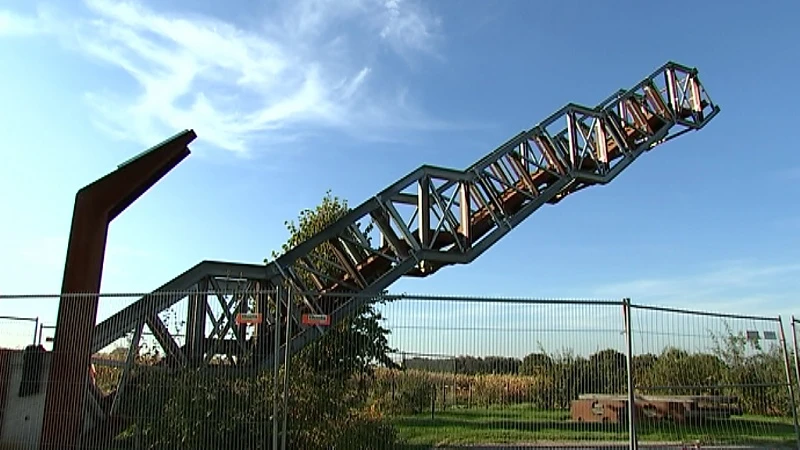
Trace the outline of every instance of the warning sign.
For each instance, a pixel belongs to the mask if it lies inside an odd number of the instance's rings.
[[[320,314],[302,314],[302,323],[306,325],[319,326],[326,326],[330,325],[330,315]]]
[[[262,321],[262,317],[261,313],[238,313],[235,320],[238,325],[247,324],[251,325],[256,324],[260,324]]]

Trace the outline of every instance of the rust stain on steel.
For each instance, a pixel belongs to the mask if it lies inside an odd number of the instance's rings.
[[[197,136],[193,130],[185,130],[146,151],[121,165],[114,171],[79,190],[76,195],[61,292],[65,294],[85,293],[90,295],[61,298],[59,305],[53,348],[53,355],[45,404],[44,421],[40,443],[42,449],[73,448],[81,433],[91,345],[96,319],[98,299],[109,223],[190,154],[188,146]]]

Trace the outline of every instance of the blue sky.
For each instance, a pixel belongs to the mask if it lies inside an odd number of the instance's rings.
[[[75,190],[113,169],[119,163],[186,127],[199,133],[192,156],[111,225],[102,289],[107,292],[148,292],[203,259],[259,262],[288,237],[282,222],[317,203],[328,188],[356,205],[422,163],[462,168],[570,101],[592,106],[619,88],[631,86],[669,59],[699,68],[702,82],[723,111],[704,130],[681,137],[642,157],[610,185],[579,192],[560,204],[543,208],[471,265],[448,268],[430,278],[399,282],[392,290],[436,294],[541,297],[631,298],[637,302],[751,313],[800,315],[795,299],[800,288],[800,212],[795,205],[800,189],[800,157],[792,141],[798,96],[793,87],[799,63],[785,47],[798,40],[797,5],[788,1],[696,4],[669,12],[645,2],[379,1],[355,0],[239,1],[233,6],[207,0],[188,2],[36,1],[6,0],[0,4],[0,144],[0,208],[6,212],[0,226],[0,289],[3,293],[54,293],[59,290]],[[1,305],[4,313],[55,317],[52,300]]]

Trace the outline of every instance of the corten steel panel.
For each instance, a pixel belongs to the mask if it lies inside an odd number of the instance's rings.
[[[571,419],[578,422],[599,423],[620,423],[626,416],[627,400],[623,399],[580,399],[571,401]]]
[[[77,441],[82,425],[83,409],[93,330],[95,326],[98,301],[96,294],[100,288],[107,233],[110,222],[191,153],[187,146],[197,137],[194,131],[186,130],[168,139],[120,166],[114,171],[79,190],[76,195],[61,294],[85,293],[90,295],[64,298],[60,301],[53,347],[53,357],[49,380],[50,389],[46,398],[44,423],[40,448],[52,449],[73,447]]]
[[[682,424],[695,422],[710,418],[727,419],[734,415],[741,414],[741,409],[738,405],[738,399],[703,395],[701,396],[668,396],[638,397],[635,404],[637,418],[641,421],[660,421],[664,420]],[[628,400],[621,396],[605,395],[583,395],[577,400],[573,400],[571,404],[571,415],[573,420],[584,422],[602,422],[617,423],[626,419],[625,414]]]
[[[694,408],[694,402],[690,401],[676,400],[644,400],[636,402],[637,412],[637,418],[642,421],[660,421],[665,420],[677,423],[685,423],[690,420],[692,412]]]

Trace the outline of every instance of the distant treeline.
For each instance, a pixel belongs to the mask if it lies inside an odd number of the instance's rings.
[[[437,397],[465,404],[530,403],[542,409],[568,409],[570,401],[585,393],[620,394],[627,390],[627,357],[614,349],[606,349],[585,357],[571,353],[549,354],[542,351],[530,354],[523,358],[461,356],[450,358],[413,357],[402,360],[402,370],[383,372],[373,387],[373,392],[383,405],[391,405],[390,410],[418,411],[430,404],[429,392],[451,388],[446,398],[443,393]],[[637,393],[647,395],[733,395],[738,397],[746,412],[755,414],[784,415],[791,411],[788,395],[784,354],[777,345],[765,348],[741,335],[715,337],[715,345],[707,352],[690,352],[672,347],[664,349],[660,354],[636,355],[633,360],[633,375]]]
[[[523,360],[516,358],[492,356],[486,357],[458,356],[451,358],[437,358],[415,357],[407,358],[403,360],[402,366],[409,369],[414,369],[432,372],[455,373],[470,375],[483,374],[518,374]]]
[[[459,356],[448,358],[434,358],[417,356],[403,359],[401,364],[403,368],[442,373],[451,373],[469,375],[489,374],[524,375],[532,375],[544,368],[552,368],[562,356],[552,355],[542,352],[530,354],[522,359],[510,357],[492,356],[485,357]],[[620,368],[624,368],[626,364],[626,358],[624,354],[612,349],[607,349],[596,353],[587,358],[579,358],[590,366],[597,366]],[[654,356],[644,354],[643,359],[648,360]]]

